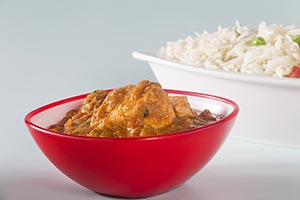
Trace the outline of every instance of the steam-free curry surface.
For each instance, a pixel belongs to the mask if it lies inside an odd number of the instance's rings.
[[[159,83],[144,80],[135,85],[130,85],[115,89],[110,92],[103,90],[96,90],[88,95],[79,109],[69,111],[63,119],[56,124],[50,126],[49,129],[59,132],[69,134],[85,136],[122,138],[125,137],[150,136],[181,131],[206,125],[215,121],[223,117],[222,115],[215,115],[208,110],[200,111],[191,109],[186,96],[169,96],[161,87]]]

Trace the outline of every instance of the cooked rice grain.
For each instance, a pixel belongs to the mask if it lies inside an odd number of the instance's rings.
[[[250,74],[262,74],[279,77],[282,77],[289,74],[294,65],[300,65],[300,50],[299,45],[292,40],[300,34],[300,28],[293,26],[285,26],[281,24],[274,24],[267,26],[265,22],[261,22],[258,27],[258,29],[251,29],[236,22],[235,26],[231,28],[224,28],[218,27],[218,31],[211,33],[205,31],[202,33],[196,33],[194,38],[189,36],[185,39],[180,39],[174,42],[168,42],[166,46],[160,49],[159,56],[165,59],[198,67],[203,67],[211,69],[218,69],[228,71],[245,73]],[[251,46],[253,39],[259,35],[265,39],[266,43],[265,45],[257,46]]]

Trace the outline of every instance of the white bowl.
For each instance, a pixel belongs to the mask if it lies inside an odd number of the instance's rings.
[[[148,62],[152,69],[158,81],[164,88],[199,92],[221,96],[231,99],[238,103],[240,108],[240,113],[235,125],[231,132],[230,137],[236,138],[253,142],[296,148],[300,148],[300,79],[288,78],[279,78],[266,76],[254,75],[205,69],[168,61],[157,56],[158,50],[144,52],[133,52],[134,58]]]

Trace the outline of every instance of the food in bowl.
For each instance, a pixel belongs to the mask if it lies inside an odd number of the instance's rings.
[[[223,28],[219,27],[217,32],[209,33],[205,30],[202,34],[197,32],[195,38],[189,36],[185,39],[180,39],[174,42],[169,42],[159,50],[159,57],[164,59],[181,63],[197,67],[202,67],[210,69],[215,69],[233,72],[237,72],[249,74],[264,75],[279,77],[300,78],[300,28],[291,25],[287,26],[280,24],[273,24],[269,26],[264,22],[260,22],[257,29],[253,29],[243,26],[238,21],[233,28]]]
[[[48,129],[49,126],[61,120],[68,111],[79,108],[85,100],[88,94],[72,97],[51,103],[33,110],[26,115],[25,120],[27,127],[35,141],[42,151],[53,164],[67,176],[79,184],[89,189],[98,193],[113,196],[131,198],[136,198],[147,197],[160,194],[171,190],[181,185],[193,176],[210,161],[222,145],[229,133],[236,119],[239,109],[238,105],[234,102],[225,98],[199,93],[164,89],[171,96],[183,96],[187,97],[189,103],[192,108],[199,110],[208,109],[213,113],[225,115],[222,119],[208,125],[170,134],[166,134],[144,137],[112,138],[92,137],[80,136],[62,133],[54,131]]]
[[[105,90],[97,90],[88,95],[79,109],[72,110],[68,111],[65,117],[57,123],[50,126],[50,130],[76,135],[98,137],[106,137],[121,138],[126,137],[149,136],[182,131],[207,125],[223,118],[224,114],[215,114],[206,109],[202,111],[191,108],[186,96],[169,96],[161,87],[159,83],[144,80],[135,85],[130,85],[115,89],[109,92]]]

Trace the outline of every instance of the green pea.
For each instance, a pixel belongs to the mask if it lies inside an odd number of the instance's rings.
[[[265,45],[266,43],[266,41],[264,40],[265,39],[259,36],[255,38],[254,38],[252,42],[252,46],[256,46]]]
[[[300,35],[299,35],[295,36],[296,37],[292,40],[295,42],[299,45],[300,45]]]

